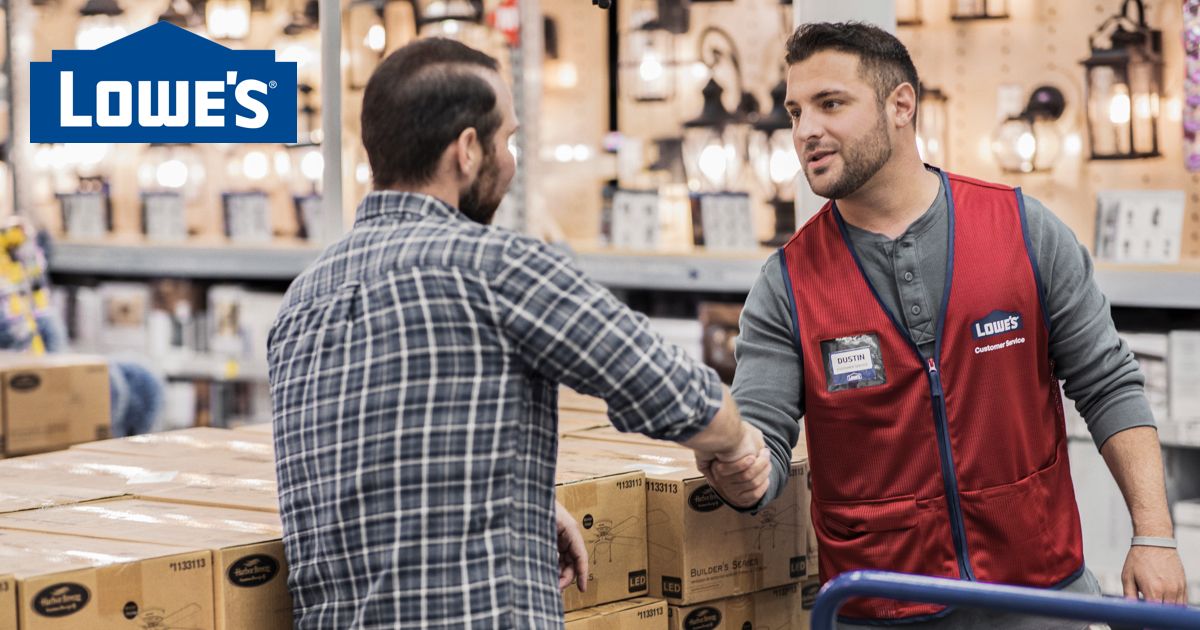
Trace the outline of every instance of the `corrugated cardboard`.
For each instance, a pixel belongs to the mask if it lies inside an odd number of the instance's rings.
[[[807,590],[800,584],[792,584],[750,594],[687,606],[669,606],[669,630],[743,630],[749,628],[763,630],[809,630],[812,601],[805,602],[804,594]]]
[[[0,452],[12,456],[62,449],[78,443],[107,438],[110,434],[110,390],[107,364],[104,358],[62,354],[36,356],[17,353],[0,352],[0,382],[3,395],[0,437],[3,444]]]
[[[607,404],[603,399],[587,395],[581,394],[565,386],[559,388],[558,401],[558,408],[561,410],[570,410],[590,412],[607,415]]]
[[[56,486],[75,489],[67,497],[86,495],[88,500],[104,496],[137,495],[174,501],[277,512],[277,490],[273,466],[229,461],[205,456],[172,458],[144,457],[78,449],[72,449],[0,461],[0,477],[10,482],[6,490],[25,485]],[[59,500],[53,504],[63,504],[73,501]],[[0,511],[4,511],[4,502],[0,499]]]
[[[610,420],[606,414],[582,411],[559,410],[558,430],[559,436],[604,426],[611,426]]]
[[[565,620],[566,630],[668,630],[668,614],[666,601],[647,597],[640,597],[567,613]]]
[[[18,615],[16,578],[10,574],[8,575],[0,575],[0,628],[9,629],[14,629],[18,627]]]
[[[75,450],[97,451],[138,456],[173,459],[184,458],[212,460],[218,458],[223,465],[232,462],[274,466],[273,441],[271,436],[252,432],[242,432],[210,427],[191,428],[87,443],[76,446]]]
[[[272,435],[273,426],[273,422],[257,422],[253,423],[247,424],[233,428],[234,431],[256,434]]]
[[[582,594],[574,583],[563,592],[564,608],[569,611],[646,594],[648,586],[648,575],[646,543],[646,496],[643,472],[636,470],[616,471],[609,462],[598,460],[588,450],[560,449],[556,475],[558,500],[580,525],[589,556],[588,591]]]
[[[5,483],[0,488],[0,513],[12,512],[29,509],[35,509],[76,503],[119,496],[122,493],[75,486],[32,483],[10,477],[4,475]]]
[[[210,551],[194,547],[184,547],[0,529],[0,564],[13,576],[0,585],[0,627],[27,630],[138,630],[180,628],[200,630],[214,628],[213,568]],[[18,610],[19,625],[5,612],[15,605]]]
[[[649,595],[664,598],[673,604],[689,604],[753,592],[800,581],[807,576],[811,566],[808,557],[809,501],[806,461],[793,462],[790,481],[776,500],[755,515],[738,512],[723,503],[696,468],[691,451],[678,448],[660,448],[580,439],[569,435],[561,441],[568,450],[585,449],[617,470],[642,470],[646,473],[649,582]]]
[[[120,540],[142,541],[170,545],[184,545],[209,549],[212,554],[217,629],[250,628],[291,628],[291,602],[286,583],[286,563],[281,539],[281,525],[278,515],[270,513],[132,499],[119,499],[0,515],[0,528],[19,529]]]

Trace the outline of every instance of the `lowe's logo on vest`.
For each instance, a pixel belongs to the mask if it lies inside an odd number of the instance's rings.
[[[31,62],[31,103],[30,138],[32,142],[189,143],[294,143],[297,135],[297,63],[276,61],[273,50],[232,50],[167,22],[160,22],[95,50],[55,50],[49,62]]]
[[[982,319],[973,323],[972,334],[975,339],[981,339],[1014,331],[1022,328],[1022,316],[1018,313],[995,310]]]

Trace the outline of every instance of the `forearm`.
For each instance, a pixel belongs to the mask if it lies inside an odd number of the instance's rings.
[[[719,409],[705,428],[688,439],[681,442],[682,445],[699,452],[719,452],[727,450],[735,446],[742,440],[745,428],[733,398],[728,388],[722,385],[723,400]]]
[[[1173,537],[1173,528],[1167,504],[1161,450],[1156,430],[1150,427],[1136,427],[1116,434],[1107,440],[1101,452],[1128,506],[1135,536]]]

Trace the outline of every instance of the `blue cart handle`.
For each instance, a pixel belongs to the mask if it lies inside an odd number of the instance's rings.
[[[837,612],[846,599],[852,597],[871,597],[975,608],[1087,621],[1094,621],[1165,630],[1200,630],[1200,609],[1104,597],[1091,596],[1034,588],[1009,586],[879,571],[862,570],[843,574],[824,585],[816,601],[812,612],[812,630],[833,630]]]

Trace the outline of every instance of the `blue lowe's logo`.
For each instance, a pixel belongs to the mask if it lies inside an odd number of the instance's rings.
[[[50,62],[31,62],[31,142],[197,143],[289,143],[297,141],[297,63],[276,61],[272,50],[232,50],[167,22],[159,22],[96,50],[55,50]]]
[[[1019,313],[994,310],[984,318],[974,322],[972,328],[972,334],[975,339],[981,339],[1014,331],[1022,328],[1022,318]]]

